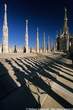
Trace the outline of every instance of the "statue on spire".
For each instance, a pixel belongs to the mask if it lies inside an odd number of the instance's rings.
[[[5,2],[5,11],[7,11],[7,4]]]
[[[8,26],[7,25],[7,4],[5,2],[4,6],[5,10],[4,17],[4,25]]]

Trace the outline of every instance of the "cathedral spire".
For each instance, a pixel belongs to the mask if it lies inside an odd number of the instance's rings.
[[[28,20],[26,20],[26,33],[28,36]]]
[[[9,52],[8,49],[8,31],[7,18],[7,4],[5,2],[4,7],[4,17],[3,30],[3,53],[8,53]]]
[[[39,31],[37,26],[37,30],[36,41],[36,50],[38,54],[39,52]]]
[[[4,16],[4,25],[7,26],[7,4],[5,2],[4,7],[5,8],[4,11],[5,11]]]
[[[43,34],[43,52],[45,52],[45,31]]]
[[[49,53],[51,49],[50,48],[50,37],[48,35],[48,51]]]
[[[26,20],[26,28],[25,39],[25,43],[26,53],[28,53],[28,20]]]
[[[64,31],[63,29],[64,33],[64,34],[68,34],[68,22],[67,13],[67,9],[65,7],[65,11],[64,22]]]

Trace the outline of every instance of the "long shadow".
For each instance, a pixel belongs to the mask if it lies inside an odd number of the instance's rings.
[[[51,69],[53,68],[49,68],[48,65],[50,66],[55,62],[50,62],[50,64],[48,63],[49,64],[41,63],[41,65],[34,63],[36,66],[40,66],[39,67],[37,71],[42,75],[48,78],[49,78],[60,85],[67,89],[71,92],[73,93],[73,89],[67,86],[61,82],[57,80],[55,80],[57,79],[50,75],[50,73],[48,73],[51,72],[54,73],[55,76],[55,74],[68,80],[69,79],[61,75],[57,72],[53,70]],[[48,71],[49,71],[49,72],[46,72],[43,70],[46,69]],[[22,62],[20,59],[18,60]],[[23,64],[25,65],[24,62]],[[48,60],[48,59],[47,58],[47,60]],[[26,66],[27,66],[27,65],[26,64]],[[41,66],[42,65],[44,66]]]
[[[0,76],[0,110],[24,110],[26,108],[39,108],[41,107],[39,103],[38,105],[38,103],[35,99],[30,90],[26,85],[25,79],[23,77],[22,79],[21,73],[17,78],[19,82],[20,82],[22,86],[21,87],[17,87],[17,86],[9,75],[7,70],[1,63],[0,65],[1,69],[0,73],[1,72],[4,74]]]
[[[71,69],[73,69],[73,64],[68,64],[64,62],[63,61],[63,65]]]
[[[60,67],[63,68],[59,65],[54,64],[55,63],[60,64],[65,66],[64,63],[63,64],[60,60],[59,62],[58,59],[53,59],[49,57],[49,60],[50,58],[53,62],[54,60],[53,64]],[[71,76],[73,76],[73,75],[70,74],[62,70],[61,71]],[[63,69],[70,71],[68,72],[72,72],[72,71],[66,68]],[[45,64],[49,64],[47,60],[47,63]],[[58,68],[57,68],[57,69],[61,70]],[[46,59],[48,60],[48,58]],[[50,65],[51,67],[51,64]]]
[[[54,67],[61,71],[73,77],[73,75],[69,73],[68,73],[65,71],[63,71],[66,70],[69,72],[73,72],[72,71],[66,68],[64,68],[60,65],[57,65],[59,63],[56,64],[56,62],[53,66],[55,65],[56,67]],[[63,70],[61,70],[60,68],[62,68],[65,69]],[[58,69],[57,66],[59,67]]]
[[[27,63],[31,64],[31,65],[36,64],[38,68],[38,64],[35,63],[35,61],[32,60],[33,58],[32,59],[29,59],[27,58],[25,59],[23,58],[24,61],[26,61]],[[38,63],[38,61],[36,61]],[[35,60],[35,59],[34,59]],[[32,64],[33,63],[33,64]]]
[[[62,60],[55,59],[48,57],[47,56],[47,60],[49,58],[53,61],[55,61],[53,62],[64,66],[68,68],[73,69],[73,67],[72,67],[69,65],[61,61]],[[69,76],[73,76],[73,75],[70,74],[66,72],[64,73],[71,75]],[[67,70],[71,72],[73,72],[67,69],[64,70]],[[60,57],[60,59],[61,59],[61,58]],[[55,63],[55,65],[56,65],[56,64]],[[61,71],[62,71],[62,70],[61,69]]]
[[[61,82],[59,81],[55,78],[52,80],[54,81],[68,90],[73,93],[73,89],[68,86],[67,86]],[[58,73],[57,75],[63,78],[72,82],[73,82],[73,81],[68,78],[67,78],[62,75],[61,75]],[[53,70],[48,67],[48,69],[46,65],[46,68],[45,66],[46,70],[54,72],[56,75],[56,71],[51,71]],[[50,66],[53,68],[55,67]],[[46,71],[46,73],[47,73],[47,72]],[[48,73],[49,73],[49,72],[48,71]],[[49,77],[49,76],[48,75],[48,77]]]
[[[34,67],[37,71],[37,67],[39,66],[36,66],[30,62],[29,61],[31,60],[28,61],[26,57],[26,59],[20,58],[21,59],[17,58],[17,60],[24,59],[22,60],[26,61],[26,63],[22,61],[24,65],[25,64],[28,63],[28,65],[31,65],[33,69]],[[14,60],[14,59],[13,58],[13,60]]]
[[[38,75],[36,72],[35,70],[36,77],[33,77],[34,75],[33,76],[31,75],[35,73],[33,71],[31,67],[31,70],[29,66],[28,65],[28,69],[30,69],[32,74],[30,74],[26,69],[25,71],[29,74],[27,75],[26,76],[25,72],[22,72],[13,65],[12,64],[10,61],[8,61],[9,63],[12,67],[17,77],[22,77],[21,78],[22,81],[23,78],[28,80],[29,81],[33,83],[33,85],[34,85],[40,88],[53,98],[64,107],[67,108],[72,108],[73,106],[68,102],[56,93],[52,90],[51,91],[51,87],[44,82]],[[21,65],[17,63],[17,64],[23,68],[23,66],[21,66]],[[21,75],[22,76],[20,76],[20,75]]]
[[[58,74],[56,75],[59,75],[59,76],[64,78],[65,79],[69,80],[69,81],[73,82],[73,80],[69,78],[64,76],[65,75],[61,75],[60,76],[59,72],[57,72]],[[47,68],[51,67],[51,68],[56,69],[60,71],[62,71],[56,67],[52,65]],[[55,72],[55,70],[52,71]],[[51,69],[51,70],[52,70],[53,69]]]
[[[48,59],[48,58],[52,60],[50,63],[46,63],[48,64],[41,62],[43,63],[40,63],[45,65],[45,69],[47,67],[50,69],[48,70],[52,70],[51,71],[56,73],[58,75],[72,82],[73,82],[73,80],[69,79],[69,78],[59,74],[57,71],[51,69],[54,68],[58,70],[61,70],[59,69],[58,68],[53,66],[52,64],[56,65],[54,63],[62,64],[60,63],[62,62],[57,62],[58,59],[53,59],[49,57],[47,57],[47,61]],[[65,72],[67,74],[71,76],[73,76],[69,74]],[[53,68],[51,68],[48,67],[52,67]],[[49,66],[47,66],[47,65],[48,65]]]
[[[52,65],[54,62],[51,63],[49,64],[49,62],[46,66],[46,64],[44,64],[44,68],[49,71],[50,71],[55,74],[59,76],[64,78],[65,79],[69,80],[69,81],[73,82],[72,80],[64,76],[59,74],[57,71],[51,69],[54,68],[54,66]],[[71,92],[73,93],[73,89],[67,86],[61,82],[55,79],[54,80],[55,82],[67,89]],[[52,68],[48,68],[51,67],[52,67]],[[49,66],[47,66],[48,64]]]
[[[45,59],[49,59],[49,58],[53,61],[64,66],[68,68],[73,69],[73,68],[72,64],[68,64],[64,62],[61,61],[62,58],[67,58],[67,56],[66,55],[62,55],[62,57],[61,57],[57,59],[58,58],[55,59],[48,56],[44,56],[47,58]],[[72,72],[69,70],[68,70],[68,71]],[[58,59],[59,59],[59,60],[58,61]],[[67,70],[67,69],[66,68],[66,70]]]
[[[66,58],[72,61],[72,64],[67,64],[65,63],[67,66],[73,69],[73,52],[71,53],[70,53],[63,57]]]
[[[0,64],[0,100],[1,100],[9,95],[10,93],[18,88],[14,81],[12,79],[9,75],[8,71],[1,62]]]
[[[48,57],[45,58],[49,58],[57,63],[58,63],[71,69],[73,69],[73,65],[72,64],[68,64],[64,62],[60,61],[62,60],[59,61],[59,60]],[[61,57],[60,59],[62,59]]]

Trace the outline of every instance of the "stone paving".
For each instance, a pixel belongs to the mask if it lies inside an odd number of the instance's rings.
[[[46,55],[38,54],[40,55],[33,54],[35,55],[29,55],[27,58],[27,55],[21,55],[9,56],[9,55],[4,57],[0,56],[0,83],[1,87],[0,98],[0,102],[7,107],[7,110],[9,109],[8,104],[9,103],[12,105],[10,106],[18,105],[17,109],[21,110],[18,108],[22,106],[22,110],[24,110],[23,108],[25,107],[30,108],[34,107],[36,108],[40,107],[38,108],[73,108],[73,68],[69,66],[69,60],[65,59],[66,62],[64,62],[64,58],[63,59],[61,55],[57,55],[49,54],[51,55],[45,54]],[[30,105],[30,102],[32,102],[32,98],[26,100],[26,99],[21,99],[17,94],[19,94],[19,90],[20,91],[26,87],[31,93],[31,97],[32,96],[36,103]],[[23,104],[23,100],[27,103],[27,101],[29,105],[25,104],[25,106],[21,104],[22,102]],[[22,94],[26,94],[29,97],[27,92],[26,91]],[[17,103],[15,105],[14,102]],[[12,102],[14,103],[12,104],[11,104]],[[68,60],[68,64],[67,61],[67,60]],[[71,65],[71,60],[70,63]],[[20,95],[22,98],[21,94]],[[20,105],[17,104],[19,104],[20,102]],[[16,96],[16,99],[15,98]],[[16,100],[16,102],[15,101]]]

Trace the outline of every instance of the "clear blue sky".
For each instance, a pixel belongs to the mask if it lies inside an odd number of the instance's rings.
[[[25,44],[24,40],[25,38],[25,20],[28,19],[29,21],[29,46],[31,47],[35,47],[36,37],[36,30],[38,25],[39,31],[40,43],[40,47],[42,46],[42,42],[43,34],[44,30],[46,33],[46,43],[47,45],[47,40],[49,35],[51,39],[53,42],[56,37],[57,32],[61,29],[62,29],[64,22],[64,8],[65,6],[68,10],[68,19],[69,19],[68,23],[70,32],[73,33],[73,0],[0,0],[0,42],[2,42],[2,29],[3,23],[4,7],[4,2],[7,2],[8,8],[8,19],[9,35],[9,45],[14,45],[16,44],[18,46],[24,46]]]

